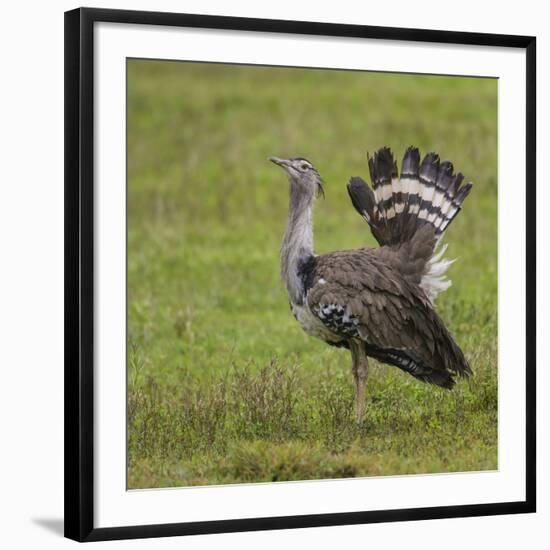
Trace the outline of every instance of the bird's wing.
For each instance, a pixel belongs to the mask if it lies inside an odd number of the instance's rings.
[[[353,338],[362,340],[366,344],[367,354],[384,362],[397,366],[420,379],[446,387],[452,387],[454,374],[470,374],[470,369],[461,351],[437,314],[422,289],[405,278],[374,249],[362,249],[321,255],[316,258],[315,272],[307,296],[307,306],[331,331],[346,339]]]

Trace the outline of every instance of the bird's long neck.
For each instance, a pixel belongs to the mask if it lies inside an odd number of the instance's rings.
[[[302,193],[291,184],[288,220],[281,249],[281,275],[287,289],[291,302],[301,305],[304,297],[304,289],[300,269],[301,265],[313,255],[313,230],[312,213],[313,197]]]

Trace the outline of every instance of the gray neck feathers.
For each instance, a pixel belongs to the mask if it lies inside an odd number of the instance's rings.
[[[315,197],[291,181],[290,188],[289,215],[281,250],[281,275],[287,289],[291,302],[299,305],[303,304],[304,292],[302,279],[299,273],[300,264],[312,256],[313,250],[312,204]]]

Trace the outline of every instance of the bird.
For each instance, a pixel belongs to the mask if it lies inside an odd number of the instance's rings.
[[[304,157],[281,158],[269,156],[269,160],[285,170],[289,181],[289,201],[288,218],[280,252],[281,276],[287,291],[292,313],[306,333],[336,347],[347,348],[351,354],[354,389],[355,420],[359,425],[363,421],[366,385],[369,373],[369,358],[400,369],[418,380],[452,390],[458,376],[467,377],[473,373],[464,354],[436,310],[434,302],[438,295],[452,284],[444,274],[453,260],[442,258],[448,246],[441,243],[444,233],[461,209],[463,202],[472,188],[472,182],[464,184],[463,173],[455,173],[452,162],[441,160],[438,154],[430,151],[421,161],[418,147],[409,146],[404,155],[399,176],[391,148],[382,147],[371,157],[367,154],[372,189],[360,176],[350,177],[347,189],[353,207],[364,218],[379,246],[342,250],[316,255],[313,246],[313,206],[316,198],[324,193],[325,185],[317,169]]]

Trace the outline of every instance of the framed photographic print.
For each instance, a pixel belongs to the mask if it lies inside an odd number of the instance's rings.
[[[66,195],[65,536],[84,541],[535,512],[535,37],[83,8],[65,14],[65,183]]]

